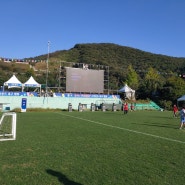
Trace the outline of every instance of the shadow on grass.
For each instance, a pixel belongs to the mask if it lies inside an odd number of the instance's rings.
[[[158,119],[156,118],[161,119],[162,118],[166,120],[167,118],[167,120],[170,119],[168,120],[175,119],[180,119],[180,117],[176,117],[170,116],[172,117],[168,116],[157,116],[154,118]],[[153,117],[153,116],[152,115],[152,117]]]
[[[51,175],[57,177],[59,182],[63,183],[65,185],[81,185],[83,184],[79,183],[73,181],[69,179],[68,178],[67,176],[59,172],[49,169],[47,169],[46,172]]]
[[[169,128],[178,129],[179,128],[178,125],[179,127],[178,123],[176,127],[176,125],[165,124],[155,123],[132,123],[130,124],[143,125],[154,127],[158,127]]]

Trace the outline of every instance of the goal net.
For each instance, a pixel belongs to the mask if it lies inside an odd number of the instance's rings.
[[[9,113],[3,113],[0,120],[0,141],[15,140],[16,138],[16,113],[12,112],[7,112]]]

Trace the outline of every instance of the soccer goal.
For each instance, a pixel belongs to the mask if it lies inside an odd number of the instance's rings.
[[[2,141],[15,140],[16,138],[16,113],[14,112],[6,112],[8,113],[3,113],[0,120],[0,141]]]

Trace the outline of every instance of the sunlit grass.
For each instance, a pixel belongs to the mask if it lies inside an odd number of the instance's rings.
[[[35,112],[17,113],[17,137],[16,141],[0,142],[1,151],[0,154],[1,161],[0,172],[0,184],[29,185],[53,185],[57,184],[72,185],[143,185],[163,185],[167,184],[172,185],[177,185],[184,184],[185,178],[184,158],[185,148],[185,130],[179,130],[179,119],[173,118],[172,112],[148,111],[143,111],[129,112],[128,116],[120,112],[73,112],[61,111],[59,112]]]

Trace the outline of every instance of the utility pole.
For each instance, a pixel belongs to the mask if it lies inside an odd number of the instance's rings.
[[[61,62],[60,60],[59,73],[59,89],[60,91],[61,81]]]
[[[48,52],[46,64],[46,96],[48,96],[48,72],[49,68],[48,67],[49,59],[50,45],[50,41],[48,41]]]

